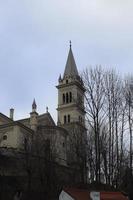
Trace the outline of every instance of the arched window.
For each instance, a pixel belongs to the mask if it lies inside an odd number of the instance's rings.
[[[65,102],[65,94],[63,92],[62,101],[63,99],[63,105]]]
[[[70,99],[69,97],[71,103],[72,101],[72,93],[70,91],[69,95]]]
[[[64,124],[66,124],[66,114],[64,117]]]
[[[70,123],[70,115],[68,115],[68,123]]]
[[[66,84],[68,84],[68,78],[66,81]]]
[[[69,103],[69,100],[68,93],[66,93],[66,103]]]
[[[7,135],[3,135],[3,140],[7,140]]]

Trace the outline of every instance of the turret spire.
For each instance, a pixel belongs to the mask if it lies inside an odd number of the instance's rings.
[[[61,82],[62,78],[61,77],[61,73],[58,79],[58,82]]]
[[[36,103],[35,98],[34,98],[32,106],[32,112],[36,112],[37,107]]]
[[[32,105],[32,112],[30,114],[30,126],[32,130],[36,131],[37,130],[38,120],[38,115],[37,110],[36,112],[37,107],[35,99],[34,98]]]
[[[79,76],[77,68],[73,54],[71,46],[71,40],[70,42],[70,47],[68,56],[66,64],[64,73],[64,77],[67,76]]]

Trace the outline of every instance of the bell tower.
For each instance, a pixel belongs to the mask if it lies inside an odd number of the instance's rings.
[[[67,60],[63,77],[59,76],[59,80],[58,78],[59,83],[57,87],[58,91],[58,109],[57,107],[58,115],[58,125],[61,126],[66,127],[68,124],[77,123],[83,126],[85,126],[85,119],[84,100],[84,93],[85,91],[83,83],[81,78],[79,75],[75,61],[72,50],[71,43],[70,41],[70,47],[68,56]]]
[[[58,91],[58,106],[57,110],[58,114],[58,120],[57,125],[66,129],[68,133],[67,142],[67,164],[74,168],[74,172],[75,171],[79,170],[75,177],[78,177],[78,181],[79,180],[83,182],[85,181],[86,173],[86,140],[87,142],[85,123],[85,115],[84,100],[84,96],[85,90],[83,82],[78,72],[77,68],[73,54],[71,45],[71,41],[67,60],[63,77],[60,74],[58,81],[59,82],[57,87]]]

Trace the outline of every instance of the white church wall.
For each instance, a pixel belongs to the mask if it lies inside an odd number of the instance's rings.
[[[8,148],[23,149],[24,149],[24,138],[28,137],[27,136],[25,136],[30,134],[31,136],[31,133],[29,133],[25,130],[21,128],[17,125],[12,125],[14,126],[6,127],[0,130],[0,147]]]

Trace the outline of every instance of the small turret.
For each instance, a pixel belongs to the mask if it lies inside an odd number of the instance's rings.
[[[46,108],[46,113],[50,112],[48,110],[48,105]]]
[[[10,110],[10,119],[12,119],[13,121],[14,117],[14,109],[12,107]]]
[[[35,98],[34,98],[32,106],[32,112],[36,112],[37,106],[35,100]]]
[[[62,81],[61,74],[60,75],[58,79],[58,82],[61,82]]]
[[[34,98],[32,106],[32,112],[30,114],[30,125],[32,130],[36,131],[37,130],[38,118],[38,113],[36,112],[37,108],[37,106]]]

